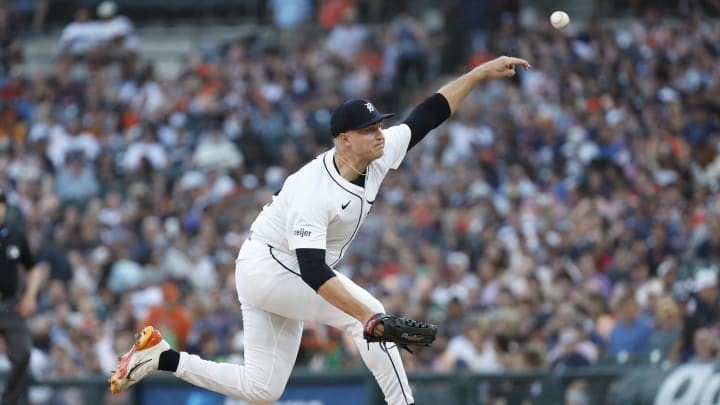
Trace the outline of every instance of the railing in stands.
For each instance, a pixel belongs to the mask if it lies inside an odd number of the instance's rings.
[[[563,404],[568,390],[575,390],[586,396],[588,405],[615,403],[625,395],[635,398],[637,404],[652,404],[653,392],[643,401],[632,389],[644,387],[642,376],[653,376],[656,390],[670,371],[652,367],[627,367],[615,365],[590,367],[561,371],[544,370],[477,374],[461,372],[450,374],[426,373],[411,373],[410,377],[414,392],[416,405],[430,404],[435,405],[444,404],[467,405],[486,404]],[[162,405],[197,404],[231,404],[238,405],[243,403],[192,386],[170,375],[158,374],[147,378],[130,390],[125,398],[121,397],[110,398],[106,377],[97,375],[83,378],[32,379],[28,392],[33,404],[42,403],[83,405],[117,403]],[[378,387],[371,375],[366,370],[352,371],[341,370],[320,372],[313,372],[297,368],[291,376],[287,389],[277,404],[299,404],[318,405],[322,404],[373,405],[385,403]],[[630,374],[638,382],[622,388],[622,383]],[[621,392],[611,392],[614,386],[621,386]]]

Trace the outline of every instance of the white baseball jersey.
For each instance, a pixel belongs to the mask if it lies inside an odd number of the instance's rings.
[[[252,235],[281,251],[288,253],[300,248],[326,249],[326,263],[331,267],[338,263],[345,253],[371,209],[381,184],[390,169],[397,169],[406,154],[411,136],[410,128],[405,123],[382,130],[385,136],[384,155],[368,165],[364,188],[350,182],[339,174],[334,164],[335,147],[318,156],[295,173],[287,178],[281,190],[273,198],[272,202],[265,206],[251,227]]]

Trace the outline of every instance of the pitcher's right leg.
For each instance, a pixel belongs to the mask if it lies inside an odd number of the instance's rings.
[[[181,353],[176,376],[192,384],[232,397],[255,404],[270,404],[276,401],[283,393],[296,359],[302,334],[303,322],[290,319],[264,311],[244,303],[242,307],[244,330],[244,365],[212,362],[187,353]]]

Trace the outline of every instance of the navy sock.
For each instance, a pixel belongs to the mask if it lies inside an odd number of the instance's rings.
[[[180,357],[180,353],[174,350],[170,349],[161,353],[159,357],[159,363],[158,368],[159,370],[175,372],[178,366]]]

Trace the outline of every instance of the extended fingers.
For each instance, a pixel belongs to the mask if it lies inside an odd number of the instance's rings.
[[[519,65],[523,66],[525,70],[529,70],[531,67],[531,65],[526,60],[519,58],[512,57],[511,59],[514,66]]]
[[[532,66],[525,60],[520,58],[514,57],[509,57],[505,56],[507,57],[503,57],[503,61],[509,69],[511,69],[518,65],[519,65],[523,66],[525,70],[529,70]]]

